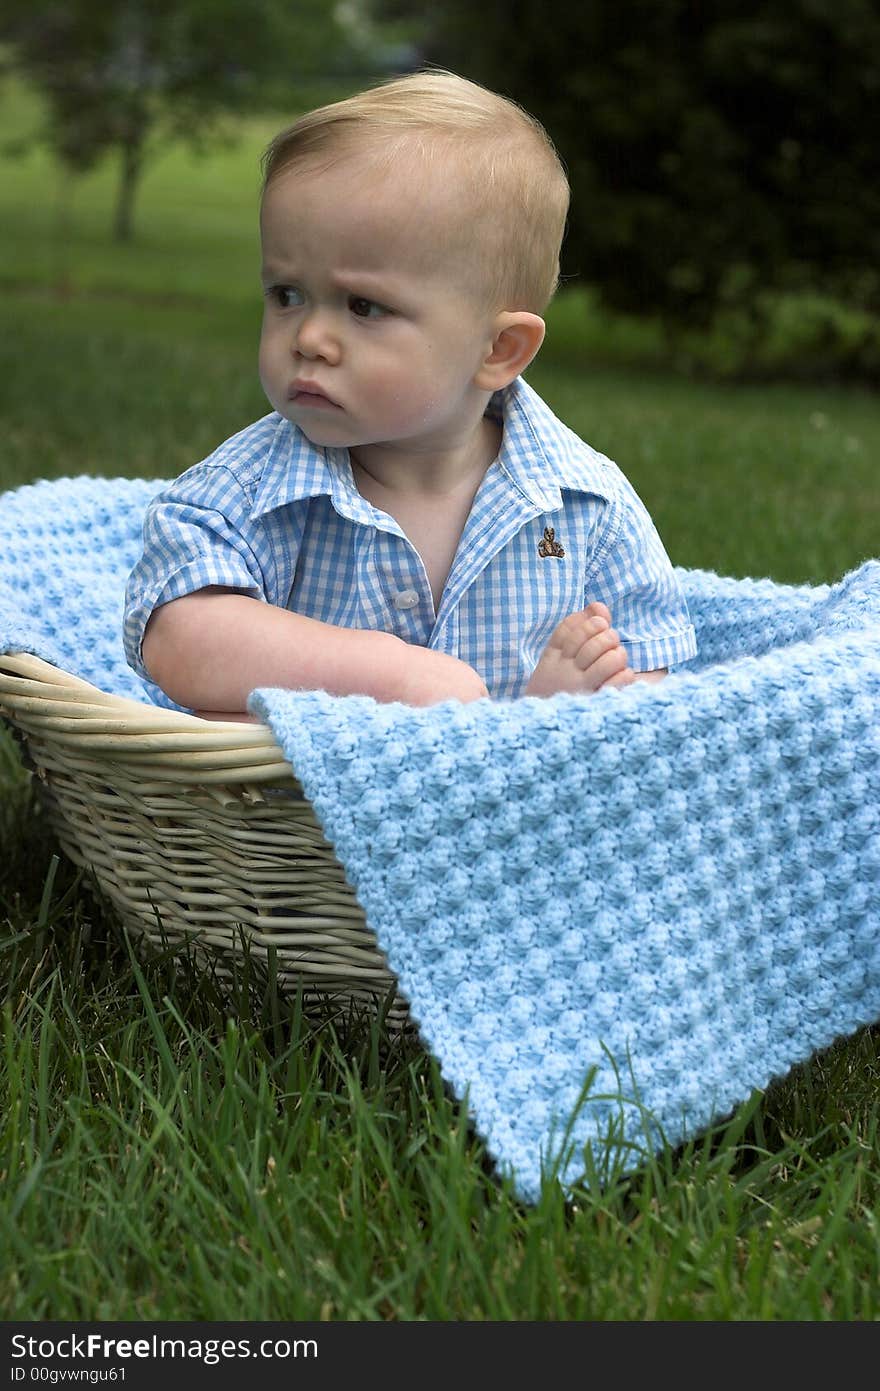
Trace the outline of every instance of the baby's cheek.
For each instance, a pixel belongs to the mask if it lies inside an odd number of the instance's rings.
[[[263,335],[260,341],[258,353],[258,371],[263,390],[270,394],[270,390],[277,381],[278,372],[277,365],[277,354],[270,339]]]
[[[431,421],[437,409],[438,397],[434,390],[426,391],[418,381],[413,381],[404,368],[373,380],[368,397],[377,413],[390,416],[404,429],[417,428]]]

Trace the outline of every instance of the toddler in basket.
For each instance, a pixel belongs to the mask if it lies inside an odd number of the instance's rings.
[[[453,74],[431,71],[396,79],[306,115],[276,137],[266,152],[261,210],[264,310],[258,370],[272,413],[241,431],[165,489],[152,503],[145,521],[143,553],[128,582],[125,616],[126,656],[159,698],[216,718],[245,718],[246,697],[259,686],[322,690],[416,704],[588,692],[658,676],[695,653],[695,638],[682,592],[650,516],[619,469],[566,428],[521,377],[545,337],[542,314],[556,287],[569,192],[565,174],[545,130],[517,105]]]

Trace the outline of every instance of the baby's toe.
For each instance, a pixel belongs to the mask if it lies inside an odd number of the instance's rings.
[[[594,638],[607,627],[605,619],[589,617],[584,610],[569,614],[558,626],[551,640],[551,645],[557,649],[565,659],[574,660],[587,642]]]
[[[612,620],[609,608],[603,603],[599,601],[592,601],[583,611],[585,615],[591,617],[596,617],[604,619],[606,623],[610,625]]]

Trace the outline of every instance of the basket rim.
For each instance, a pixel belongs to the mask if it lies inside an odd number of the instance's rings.
[[[37,734],[77,751],[84,759],[101,754],[157,767],[179,768],[197,781],[213,769],[227,769],[231,781],[265,781],[296,777],[268,725],[241,721],[215,721],[109,693],[31,653],[0,653],[0,712],[28,734]]]

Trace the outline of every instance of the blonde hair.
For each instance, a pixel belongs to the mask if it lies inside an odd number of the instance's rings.
[[[263,195],[274,178],[300,164],[324,168],[350,154],[364,154],[380,166],[390,167],[399,152],[415,153],[430,168],[439,158],[443,180],[464,195],[467,218],[461,230],[471,268],[494,308],[523,309],[540,314],[554,294],[559,279],[559,256],[569,204],[569,185],[559,157],[544,127],[518,104],[452,72],[429,70],[390,80],[340,101],[308,112],[273,138],[263,156]]]

